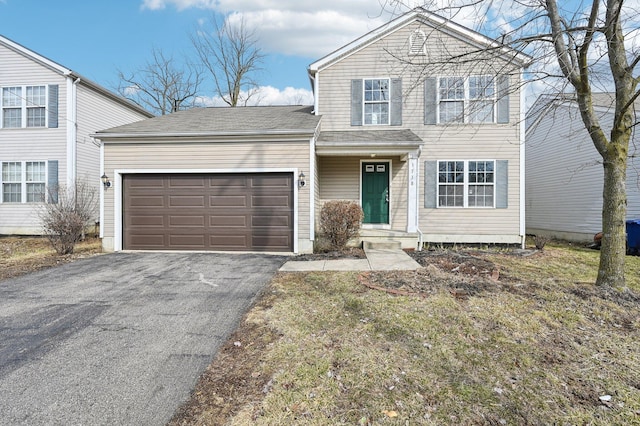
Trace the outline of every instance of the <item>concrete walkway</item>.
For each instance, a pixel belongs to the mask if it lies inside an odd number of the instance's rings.
[[[366,271],[373,270],[377,271],[392,270],[416,270],[421,266],[403,251],[399,249],[369,249],[365,248],[366,259],[344,259],[328,260],[306,261],[287,261],[280,269],[280,271],[289,272],[318,271]]]

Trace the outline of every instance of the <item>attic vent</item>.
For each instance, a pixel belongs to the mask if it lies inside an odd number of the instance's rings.
[[[409,36],[409,53],[412,55],[426,55],[426,44],[427,38],[425,34],[422,30],[416,30]]]

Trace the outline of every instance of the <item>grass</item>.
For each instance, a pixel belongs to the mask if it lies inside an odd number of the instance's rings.
[[[497,254],[486,257],[499,266],[507,283],[460,301],[443,289],[426,297],[395,296],[363,287],[356,273],[317,273],[279,274],[270,285],[270,306],[249,315],[279,337],[260,352],[260,361],[253,366],[253,377],[271,377],[264,393],[258,400],[240,407],[226,421],[233,425],[270,425],[293,424],[316,425],[569,424],[640,424],[640,310],[637,298],[619,298],[615,292],[600,292],[592,285],[597,265],[597,252],[551,244],[541,256],[523,258]],[[637,274],[640,258],[628,258],[629,287],[638,290]],[[610,395],[610,402],[599,399]]]

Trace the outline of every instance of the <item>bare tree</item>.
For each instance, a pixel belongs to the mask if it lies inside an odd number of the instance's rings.
[[[632,44],[638,31],[637,3],[621,0],[565,2],[554,0],[492,0],[458,1],[427,0],[421,3],[423,9],[451,19],[474,23],[473,29],[496,39],[495,47],[484,46],[464,52],[454,51],[442,55],[441,67],[464,63],[479,63],[483,57],[489,58],[507,45],[532,56],[533,62],[529,69],[529,83],[543,84],[555,91],[571,92],[578,104],[582,121],[601,157],[604,170],[602,225],[604,234],[596,284],[624,288],[625,241],[626,193],[625,183],[630,139],[636,122],[634,102],[638,97],[640,46]],[[611,90],[615,93],[613,128],[609,133],[605,132],[598,116],[594,111],[592,92]],[[418,77],[433,73],[433,63],[438,63],[438,57],[424,62],[407,64]],[[416,2],[389,0],[383,7],[395,13],[414,6]]]
[[[203,65],[209,72],[214,82],[216,94],[230,107],[246,106],[250,98],[257,94],[258,85],[255,79],[256,75],[261,69],[264,56],[258,46],[258,41],[254,30],[248,29],[243,18],[235,23],[223,18],[219,18],[214,15],[203,28],[191,35],[191,41]]]
[[[167,56],[161,49],[153,49],[151,58],[144,66],[133,72],[128,74],[118,69],[119,84],[118,91],[121,95],[158,115],[163,115],[195,106],[201,81],[202,72],[196,66],[178,64],[172,56]]]

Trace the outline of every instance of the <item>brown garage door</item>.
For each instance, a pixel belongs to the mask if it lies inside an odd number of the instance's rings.
[[[204,250],[293,251],[293,173],[264,173],[257,174],[177,174],[167,175],[135,174],[123,176],[123,240],[125,249],[154,250]]]

